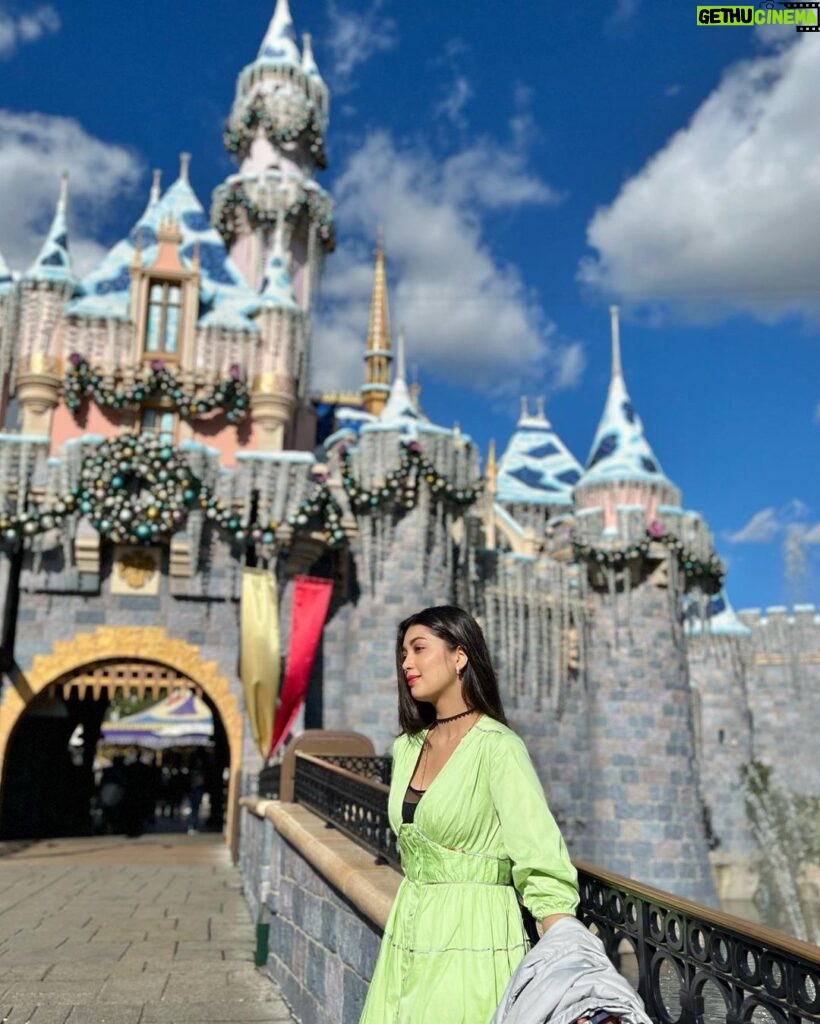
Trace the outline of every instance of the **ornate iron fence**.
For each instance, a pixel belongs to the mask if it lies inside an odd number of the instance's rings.
[[[308,807],[320,817],[347,835],[361,846],[375,854],[376,858],[399,869],[400,864],[395,835],[390,827],[387,809],[388,786],[384,783],[355,773],[345,768],[313,755],[296,752],[293,800]],[[335,760],[352,760],[346,757]]]
[[[626,879],[577,862],[581,897],[578,917],[600,937],[613,963],[637,988],[653,1021],[665,1024],[820,1024],[820,948]],[[401,869],[395,837],[389,825],[387,809],[390,758],[319,757],[296,753],[295,798],[381,860]]]

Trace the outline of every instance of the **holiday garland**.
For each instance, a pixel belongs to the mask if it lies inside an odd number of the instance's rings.
[[[261,129],[268,140],[272,142],[287,143],[298,140],[304,133],[309,133],[311,137],[309,147],[318,167],[322,170],[326,165],[323,132],[320,118],[315,109],[308,107],[297,121],[286,124],[280,124],[274,115],[267,108],[264,98],[260,98],[250,107],[242,117],[229,120],[226,124],[223,134],[223,142],[230,153],[241,158],[245,157],[253,140]]]
[[[78,353],[72,353],[69,358],[70,367],[64,381],[64,399],[66,406],[75,413],[86,396],[92,398],[98,405],[118,409],[140,404],[153,395],[159,395],[171,400],[174,409],[182,415],[193,418],[202,416],[216,409],[224,410],[229,423],[238,423],[248,414],[249,396],[243,373],[237,363],[230,367],[229,378],[216,384],[209,393],[197,394],[195,388],[185,388],[160,359],[153,360],[147,373],[141,367],[137,379],[131,387],[108,389],[101,374],[93,370],[87,360]]]
[[[50,507],[12,518],[0,517],[0,537],[11,544],[58,526],[65,517],[76,514],[87,516],[100,536],[115,543],[151,544],[161,542],[181,528],[189,513],[200,509],[206,518],[238,543],[274,545],[281,524],[277,521],[247,522],[231,507],[215,497],[191,471],[183,455],[171,446],[147,436],[123,435],[103,442],[83,460],[78,484]],[[302,532],[317,520],[321,521],[330,548],[342,547],[347,540],[341,525],[342,512],[322,479],[317,492],[303,500],[285,522],[295,532]]]
[[[244,210],[253,226],[275,227],[279,211],[263,209],[251,199],[241,184],[233,184],[217,190],[219,207],[216,216],[215,228],[227,239],[233,236],[233,224],[238,208]],[[331,252],[335,246],[335,237],[330,200],[323,191],[302,190],[294,202],[284,212],[287,219],[295,219],[303,209],[307,209],[311,218],[317,225],[318,232],[326,251]]]
[[[573,543],[576,558],[599,565],[603,568],[623,568],[625,564],[634,559],[644,558],[648,555],[651,543],[660,543],[676,556],[679,564],[687,580],[704,584],[711,590],[715,592],[720,589],[725,573],[725,569],[717,555],[713,554],[706,560],[699,559],[673,534],[667,531],[664,525],[654,520],[648,527],[644,538],[624,548],[613,549],[596,547],[578,542]]]
[[[409,510],[416,506],[419,480],[423,479],[428,485],[434,498],[444,503],[464,509],[475,501],[478,493],[477,488],[456,488],[445,479],[425,456],[419,442],[414,441],[402,446],[399,466],[388,473],[383,484],[371,489],[365,489],[354,479],[350,465],[350,456],[347,446],[341,446],[340,453],[342,483],[354,513],[371,513],[379,510],[390,504]]]

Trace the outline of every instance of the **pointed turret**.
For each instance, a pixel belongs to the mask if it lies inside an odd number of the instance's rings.
[[[302,68],[303,72],[310,78],[322,79],[317,65],[315,59],[312,46],[312,36],[308,33],[303,33]]]
[[[275,10],[257,56],[258,61],[271,62],[301,66],[301,58],[296,41],[296,37],[288,0],[277,0]]]
[[[658,485],[668,489],[673,486],[665,475],[645,436],[643,426],[627,391],[622,369],[618,314],[618,307],[614,306],[610,309],[612,333],[612,364],[610,384],[604,410],[592,446],[586,469],[580,485],[584,487],[606,482],[638,482]]]
[[[260,292],[260,297],[263,304],[298,312],[301,311],[294,295],[292,280],[288,269],[284,241],[284,215],[280,212],[278,218],[270,253],[266,265]]]
[[[397,364],[396,371],[388,399],[380,416],[380,422],[391,422],[408,419],[417,420],[421,419],[409,391],[406,380],[405,367],[405,341],[404,332],[401,328],[398,333],[397,344]]]
[[[25,280],[38,281],[48,281],[75,285],[76,281],[72,272],[68,244],[67,215],[68,189],[68,173],[64,171],[61,176],[60,192],[53,220],[45,241],[36,259],[25,275]]]
[[[388,300],[383,239],[380,231],[375,256],[374,278],[365,354],[365,382],[362,388],[362,402],[366,411],[378,416],[384,408],[390,393],[390,365],[392,361]]]
[[[526,397],[522,397],[520,415],[515,430],[499,463],[497,471],[496,500],[505,506],[515,504],[568,507],[572,500],[572,491],[581,476],[582,467],[554,430],[544,411],[543,401],[539,398],[535,414],[530,414]]]
[[[700,613],[697,601],[691,601],[684,614],[686,630],[689,635],[711,634],[717,636],[750,636],[752,631],[738,618],[724,587],[719,592],[709,597],[705,616]]]

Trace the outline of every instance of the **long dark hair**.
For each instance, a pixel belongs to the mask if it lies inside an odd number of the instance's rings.
[[[429,702],[416,701],[408,688],[402,667],[402,649],[407,631],[413,625],[424,626],[445,643],[451,651],[460,646],[469,658],[461,677],[464,699],[469,708],[475,709],[504,724],[506,720],[499,691],[497,679],[482,630],[471,615],[458,606],[444,605],[424,609],[408,617],[399,624],[396,645],[396,658],[399,720],[402,732],[410,734],[419,732],[431,724],[436,716],[435,707]]]

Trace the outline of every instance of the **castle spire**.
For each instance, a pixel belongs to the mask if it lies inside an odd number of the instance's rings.
[[[161,169],[154,169],[153,173],[151,190],[149,196],[149,208],[157,202],[159,201],[161,193]]]
[[[404,328],[400,327],[398,332],[397,341],[397,358],[395,374],[396,379],[400,379],[406,381],[405,342],[405,335]]]
[[[680,495],[665,475],[645,436],[643,425],[626,388],[621,359],[618,307],[613,305],[610,309],[611,323],[612,366],[608,393],[603,413],[596,432],[584,474],[578,486],[578,492],[592,485],[637,483],[659,485],[665,490],[664,503],[675,504]]]
[[[56,282],[74,283],[68,247],[67,219],[68,189],[68,171],[62,171],[60,189],[52,223],[39,254],[25,276],[26,280],[46,280]]]
[[[390,365],[392,360],[388,302],[383,235],[380,227],[378,236],[375,257],[374,278],[365,354],[365,381],[362,391],[363,406],[367,412],[377,416],[383,411],[390,391]]]
[[[619,377],[623,377],[620,342],[619,319],[619,307],[615,305],[610,306],[611,330],[612,364],[611,365],[611,378]]]
[[[302,39],[303,43],[302,52],[302,70],[308,76],[321,77],[315,59],[312,46],[312,37],[310,33],[303,33]]]
[[[277,0],[273,16],[259,50],[257,60],[270,62],[294,64],[298,66],[302,63],[296,42],[294,27],[289,7],[288,0]]]

